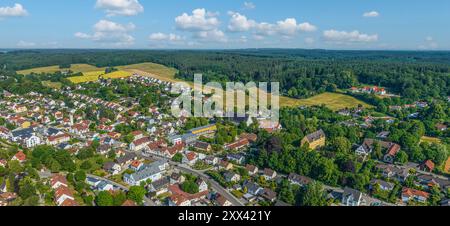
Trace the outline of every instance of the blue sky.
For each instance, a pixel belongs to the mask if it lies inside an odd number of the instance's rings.
[[[177,49],[240,48],[302,48],[353,49],[450,50],[450,0],[309,0],[226,0],[167,0],[163,1],[135,0],[0,0],[0,48],[119,48],[144,49],[166,48]]]

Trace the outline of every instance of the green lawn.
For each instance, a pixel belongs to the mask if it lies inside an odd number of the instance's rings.
[[[348,95],[336,93],[331,93],[327,92],[307,99],[298,100],[295,104],[296,105],[315,106],[324,104],[324,105],[332,110],[338,110],[346,108],[351,108],[358,107],[358,105],[361,105],[366,108],[373,108],[373,106],[366,103]]]

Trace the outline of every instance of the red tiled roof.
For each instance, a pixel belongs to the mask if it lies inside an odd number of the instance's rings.
[[[137,206],[137,205],[134,201],[130,200],[126,200],[122,205],[123,206]]]
[[[433,170],[434,170],[435,166],[434,162],[430,161],[432,160],[428,160],[424,162],[423,165],[424,167],[425,165],[428,169]]]
[[[208,194],[208,190],[194,194],[190,194],[183,191],[181,189],[178,184],[173,184],[175,185],[170,185],[168,188],[169,191],[174,195],[180,196],[188,200],[198,199]]]
[[[19,151],[19,152],[15,154],[15,158],[19,160],[19,161],[23,161],[26,160],[26,155],[21,151]]]
[[[143,137],[143,138],[133,141],[133,143],[135,146],[139,146],[143,144],[151,142],[149,141],[151,140],[147,137]]]
[[[243,147],[247,145],[249,145],[249,140],[247,138],[243,138],[233,143],[231,143],[227,145],[226,146],[227,149],[238,149]]]
[[[388,153],[388,155],[394,156],[399,152],[401,148],[400,145],[396,144],[394,144],[389,148]]]
[[[56,175],[52,175],[54,176],[52,177],[50,182],[53,187],[57,182],[59,182],[66,185],[68,184],[67,180],[65,176],[58,174],[54,174]]]
[[[73,192],[68,188],[64,186],[62,186],[58,188],[55,191],[55,199],[58,199],[64,195],[71,197],[73,197]]]
[[[61,206],[65,207],[74,206],[79,206],[79,204],[75,201],[71,199],[65,199],[61,204]]]
[[[51,142],[63,139],[68,138],[70,139],[70,135],[66,134],[60,134],[62,135],[52,136],[48,137],[48,140]]]
[[[427,198],[429,197],[429,193],[422,191],[410,188],[405,188],[407,187],[403,188],[402,193],[403,196],[419,196]]]
[[[186,154],[187,159],[190,161],[194,160],[197,156],[198,155],[194,152],[189,152],[191,153]]]

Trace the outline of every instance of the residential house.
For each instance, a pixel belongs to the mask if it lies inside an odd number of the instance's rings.
[[[134,160],[137,160],[138,157],[137,156],[135,153],[126,153],[125,155],[121,156],[120,156],[115,160],[117,164],[118,163],[121,167],[127,166],[125,165],[132,164],[130,163]]]
[[[310,178],[305,176],[299,175],[295,173],[290,173],[288,177],[288,181],[292,184],[293,184],[301,186],[305,186],[314,181]]]
[[[54,174],[56,175],[53,175],[50,181],[50,185],[52,189],[56,189],[62,186],[67,187],[68,187],[68,183],[66,177],[62,175],[58,174]]]
[[[240,165],[242,165],[243,164],[245,160],[245,156],[241,154],[228,154],[227,157],[228,160],[231,161],[232,161]]]
[[[212,146],[208,143],[199,141],[197,141],[193,144],[193,148],[199,151],[208,152],[210,152],[212,150]]]
[[[394,163],[395,158],[397,154],[400,150],[401,149],[400,145],[396,144],[391,144],[393,145],[389,147],[387,153],[384,155],[383,160],[388,163]]]
[[[170,206],[191,206],[191,201],[185,197],[181,195],[177,195],[175,194],[171,196],[170,196],[168,200],[169,201],[168,204]]]
[[[182,175],[178,173],[172,173],[170,177],[170,184],[179,184],[184,183],[185,179],[186,178]]]
[[[196,182],[196,184],[197,184],[199,188],[199,192],[203,192],[208,190],[208,185],[203,179],[199,178],[198,178]]]
[[[140,151],[146,147],[151,141],[149,137],[143,137],[134,141],[130,144],[129,149],[132,151]]]
[[[448,128],[448,126],[444,124],[440,123],[438,123],[437,125],[436,123],[436,128],[438,131],[442,131],[443,132],[447,130]]]
[[[219,163],[219,169],[231,170],[233,168],[233,164],[229,162],[224,160],[220,160]]]
[[[342,197],[341,203],[345,206],[359,206],[363,205],[363,193],[357,190],[346,187],[343,192]]]
[[[186,152],[183,156],[182,163],[187,164],[192,166],[193,165],[198,161],[198,157],[197,153],[193,152]]]
[[[130,165],[130,169],[135,171],[139,171],[143,169],[145,166],[143,162],[136,160],[134,161],[132,161]]]
[[[111,146],[107,144],[103,144],[99,146],[98,146],[96,151],[98,151],[96,152],[102,155],[106,155],[111,149]]]
[[[41,144],[41,138],[37,136],[36,135],[33,129],[34,128],[28,128],[24,129],[21,129],[12,131],[12,141],[14,142],[18,142],[22,143],[25,147],[30,148],[37,146]]]
[[[272,133],[278,131],[282,129],[282,125],[278,122],[270,119],[258,119],[258,121],[259,129],[263,129],[267,131],[268,133]]]
[[[73,193],[68,187],[64,186],[61,186],[56,189],[54,194],[55,202],[60,206],[73,204],[73,202],[71,201],[75,201],[73,194]],[[70,201],[65,201],[67,200],[72,200]]]
[[[241,177],[240,175],[233,172],[228,171],[224,173],[224,177],[227,182],[236,182],[240,181]]]
[[[393,183],[387,182],[383,180],[377,179],[372,179],[370,182],[370,188],[373,189],[376,187],[374,186],[378,186],[378,188],[384,191],[391,191],[393,190],[395,185]]]
[[[6,167],[7,163],[7,160],[3,159],[0,159],[0,166],[2,167]]]
[[[49,145],[58,145],[62,143],[64,143],[70,141],[71,138],[70,135],[66,134],[60,134],[62,135],[51,136],[47,138],[47,142],[45,142]]]
[[[323,130],[319,130],[304,137],[301,141],[301,146],[307,145],[309,149],[314,150],[320,149],[321,148],[325,146],[326,140],[326,136]]]
[[[277,198],[277,193],[274,191],[268,188],[264,188],[262,193],[261,196],[267,200],[271,202],[275,202]]]
[[[155,196],[158,196],[164,193],[168,192],[168,187],[170,184],[170,179],[167,177],[165,177],[161,179],[153,182],[148,186],[148,191],[154,193]]]
[[[162,174],[165,172],[168,167],[168,163],[165,161],[157,161],[148,165],[141,170],[136,172],[132,174],[125,174],[124,177],[124,182],[125,182],[130,185],[139,185],[142,183],[140,182],[155,181],[159,180],[162,178]]]
[[[225,145],[224,149],[226,150],[233,151],[237,151],[245,148],[249,146],[250,144],[249,140],[246,138],[241,138],[235,142],[228,144]]]
[[[215,200],[218,206],[232,206],[232,203],[223,196],[219,194],[216,194]]]
[[[401,198],[404,203],[408,203],[410,201],[414,201],[424,203],[427,201],[430,195],[429,193],[422,191],[410,188],[406,188],[406,187],[402,189],[402,193]]]
[[[259,170],[258,167],[253,165],[247,164],[246,167],[247,172],[248,170],[249,175],[252,175],[250,176],[257,174]]]
[[[419,164],[419,169],[426,172],[433,172],[433,171],[435,167],[435,166],[434,162],[430,160],[427,160],[424,162],[420,165]]]
[[[122,168],[119,164],[112,162],[107,162],[103,165],[103,169],[113,175],[116,175],[120,173],[122,169]]]
[[[11,134],[10,130],[5,127],[1,126],[0,127],[0,138],[5,140],[9,140],[11,138]]]
[[[219,158],[214,156],[208,156],[204,159],[205,163],[206,163],[210,165],[217,165],[219,162]]]
[[[254,196],[259,195],[263,192],[263,188],[261,187],[257,184],[253,182],[249,181],[245,181],[243,185],[247,190],[247,193]]]
[[[87,132],[88,134],[89,130],[89,124],[85,123],[78,123],[80,124],[76,124],[71,127],[70,132],[75,134],[79,136],[84,138]]]
[[[273,170],[268,168],[265,168],[263,173],[263,177],[267,180],[271,180],[275,179],[277,175],[276,171]]]
[[[11,160],[15,160],[21,162],[19,163],[24,163],[26,161],[27,157],[23,152],[24,151],[18,151],[12,158]]]

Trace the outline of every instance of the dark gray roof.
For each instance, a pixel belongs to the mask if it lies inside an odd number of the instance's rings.
[[[11,132],[13,137],[28,138],[32,136],[34,132],[33,128],[29,127],[31,128],[29,128],[17,130]]]
[[[170,181],[168,177],[165,177],[157,181],[151,183],[151,186],[156,190],[158,190],[166,186],[170,183]]]
[[[312,142],[322,138],[323,137],[325,137],[325,134],[323,130],[321,129],[313,133],[307,135],[306,137],[309,142]]]
[[[135,159],[138,156],[134,153],[126,153],[125,155],[117,158],[116,161],[117,163],[122,164],[128,161]]]
[[[289,174],[289,175],[288,179],[296,183],[298,183],[302,185],[306,185],[312,182],[313,180],[311,178],[304,176],[293,173]]]
[[[363,193],[357,190],[347,187],[344,189],[343,196],[344,197],[345,197],[354,196],[352,197],[356,200],[358,200],[362,197]]]

